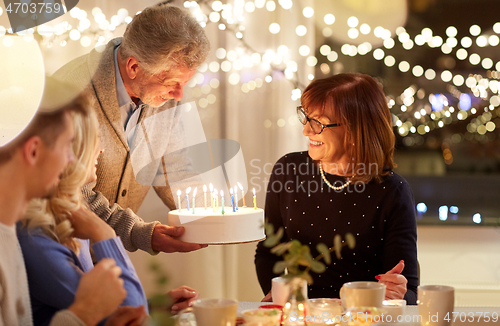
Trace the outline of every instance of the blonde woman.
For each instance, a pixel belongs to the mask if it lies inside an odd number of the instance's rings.
[[[75,116],[75,138],[73,144],[75,160],[66,167],[57,188],[51,190],[47,198],[34,200],[30,202],[22,227],[18,227],[18,234],[26,266],[34,321],[34,325],[48,325],[54,314],[70,306],[74,300],[78,285],[82,276],[93,268],[90,252],[89,240],[93,243],[92,248],[98,261],[107,258],[113,258],[121,269],[127,296],[121,305],[138,307],[142,306],[147,307],[147,302],[142,286],[121,242],[111,227],[86,208],[81,198],[81,188],[84,183],[95,180],[95,167],[100,151],[98,146],[97,121],[94,113],[87,116]],[[140,318],[145,319],[144,310]],[[140,320],[135,321],[140,324]]]

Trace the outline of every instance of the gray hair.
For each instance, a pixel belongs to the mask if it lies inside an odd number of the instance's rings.
[[[145,9],[135,17],[127,27],[120,48],[120,54],[123,59],[133,56],[141,63],[146,72],[153,74],[157,74],[163,71],[167,71],[182,64],[190,69],[195,69],[204,62],[210,48],[210,44],[202,27],[189,13],[177,7],[169,5],[157,5]]]

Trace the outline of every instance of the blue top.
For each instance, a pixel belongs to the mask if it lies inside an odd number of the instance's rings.
[[[18,223],[17,232],[23,254],[26,267],[33,315],[34,325],[49,325],[52,318],[59,310],[67,309],[74,301],[75,294],[81,277],[85,273],[91,270],[93,266],[88,240],[76,239],[81,243],[80,252],[78,256],[71,250],[65,246],[49,238],[38,229],[34,229],[30,233]],[[97,261],[107,258],[113,258],[122,271],[121,277],[124,281],[124,287],[128,293],[121,305],[136,306],[144,305],[147,310],[146,297],[139,279],[119,237],[110,239],[101,241],[92,245]],[[104,319],[99,325],[104,324]]]

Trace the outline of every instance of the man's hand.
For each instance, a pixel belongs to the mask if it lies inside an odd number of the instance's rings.
[[[199,295],[199,292],[187,286],[182,286],[172,290],[168,292],[168,296],[172,297],[173,305],[171,309],[173,314],[177,314],[181,310],[191,306],[194,301],[198,299]]]
[[[124,280],[120,278],[121,270],[112,258],[103,259],[90,271],[82,276],[75,297],[75,301],[68,309],[81,319],[87,326],[91,326],[95,325],[100,321],[108,316],[119,306],[126,296],[126,291],[123,287]]]
[[[188,252],[200,249],[207,247],[207,245],[188,243],[175,239],[175,237],[181,236],[185,231],[184,227],[169,226],[161,224],[157,224],[154,229],[151,242],[152,242],[152,249],[156,251],[160,251],[168,253],[179,252]]]

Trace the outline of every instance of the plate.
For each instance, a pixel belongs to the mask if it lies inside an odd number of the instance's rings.
[[[219,245],[238,244],[242,244],[246,243],[259,242],[266,239],[265,238],[264,236],[263,238],[259,239],[244,241],[235,241],[217,242],[206,242],[208,241],[200,242],[185,242],[188,243],[204,244],[211,245]]]

